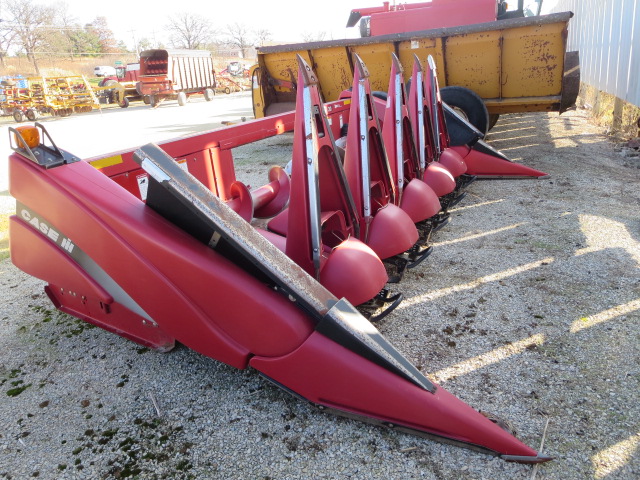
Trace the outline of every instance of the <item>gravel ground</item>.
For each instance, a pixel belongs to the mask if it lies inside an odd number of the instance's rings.
[[[469,196],[453,213],[452,223],[436,235],[434,254],[421,266],[408,272],[399,286],[407,300],[378,326],[391,342],[428,376],[477,409],[509,419],[523,441],[537,449],[544,436],[544,451],[556,460],[534,468],[321,413],[265,382],[253,371],[238,371],[181,347],[162,355],[55,311],[43,292],[43,283],[20,272],[6,258],[0,264],[0,478],[93,479],[105,478],[290,479],[566,479],[627,479],[640,477],[640,388],[640,219],[640,160],[636,152],[617,147],[579,111],[562,114],[515,114],[502,116],[488,140],[512,158],[551,174],[546,180],[481,180],[468,188]],[[239,177],[257,187],[266,180],[265,164],[287,163],[292,135],[285,135],[237,150]],[[2,192],[5,216],[11,203]]]

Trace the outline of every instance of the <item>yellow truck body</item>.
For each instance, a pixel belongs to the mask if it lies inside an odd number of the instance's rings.
[[[461,86],[472,90],[483,99],[490,114],[536,111],[564,111],[575,103],[579,85],[579,71],[576,51],[565,55],[568,23],[573,14],[566,12],[555,14],[502,20],[479,24],[362,38],[264,47],[258,48],[258,62],[253,71],[253,101],[255,117],[262,117],[293,109],[295,100],[296,54],[301,55],[313,68],[319,79],[319,85],[325,101],[336,100],[342,91],[351,87],[353,72],[352,56],[356,52],[369,68],[372,89],[386,92],[391,66],[391,52],[397,55],[404,69],[405,82],[410,78],[415,54],[425,66],[428,55],[432,55],[436,62],[440,86]]]

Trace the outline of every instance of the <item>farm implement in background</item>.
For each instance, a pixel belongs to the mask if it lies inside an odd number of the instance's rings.
[[[211,52],[203,50],[175,50],[155,49],[141,52],[140,59],[139,81],[136,87],[145,104],[149,104],[153,107],[157,107],[162,101],[176,99],[181,107],[186,105],[189,97],[198,94],[203,94],[206,101],[212,101],[215,93],[216,81]]]
[[[436,64],[444,101],[466,117],[481,133],[485,134],[503,113],[546,111],[562,112],[574,105],[579,86],[578,52],[565,52],[568,24],[573,12],[489,21],[486,16],[475,16],[476,21],[486,22],[412,31],[401,29],[391,33],[361,38],[258,47],[258,66],[252,69],[254,114],[257,118],[295,109],[296,56],[300,54],[317,73],[320,92],[326,101],[336,101],[342,92],[349,88],[356,66],[351,62],[354,54],[359,55],[369,68],[371,86],[374,91],[386,91],[391,62],[391,53],[396,54],[404,70],[404,81],[408,82],[415,55],[425,65],[430,54]],[[416,11],[403,4],[396,11],[380,13],[381,18],[391,17],[416,18]],[[464,13],[466,4],[480,9],[488,0],[456,0]],[[450,7],[453,2],[434,2],[430,11],[442,6]],[[488,17],[496,18],[495,7]]]
[[[40,115],[48,115],[65,117],[75,113],[84,113],[100,108],[98,99],[90,84],[84,76],[66,76],[64,77],[34,77],[28,78],[26,87],[8,84],[2,86],[3,91],[1,108],[5,115],[12,115],[15,121],[19,123],[26,120],[35,121]]]

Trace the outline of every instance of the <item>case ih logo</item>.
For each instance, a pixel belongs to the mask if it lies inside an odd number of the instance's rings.
[[[71,241],[70,239],[63,236],[53,228],[26,208],[22,208],[20,211],[20,216],[34,228],[49,238],[61,248],[69,253],[73,251],[75,245]]]

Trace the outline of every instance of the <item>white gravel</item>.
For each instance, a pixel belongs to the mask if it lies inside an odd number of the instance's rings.
[[[378,327],[394,345],[430,377],[473,406],[510,420],[522,440],[537,449],[548,419],[544,451],[557,459],[536,468],[536,479],[640,479],[640,404],[638,397],[640,374],[640,160],[634,151],[617,151],[613,143],[579,111],[562,114],[516,114],[502,116],[488,141],[514,159],[552,174],[547,180],[484,180],[471,185],[467,199],[453,212],[452,222],[436,236],[434,253],[423,265],[407,273],[402,283],[391,288],[405,292],[406,302]],[[91,479],[112,478],[291,479],[530,479],[534,473],[531,466],[510,464],[488,456],[324,414],[268,384],[253,371],[238,371],[181,347],[162,355],[55,311],[43,291],[43,283],[20,272],[7,259],[0,264],[0,478]],[[240,178],[257,187],[266,180],[266,164],[288,162],[291,135],[285,135],[236,151]],[[2,191],[4,215],[12,203]],[[10,397],[11,390],[24,387],[21,393]]]

